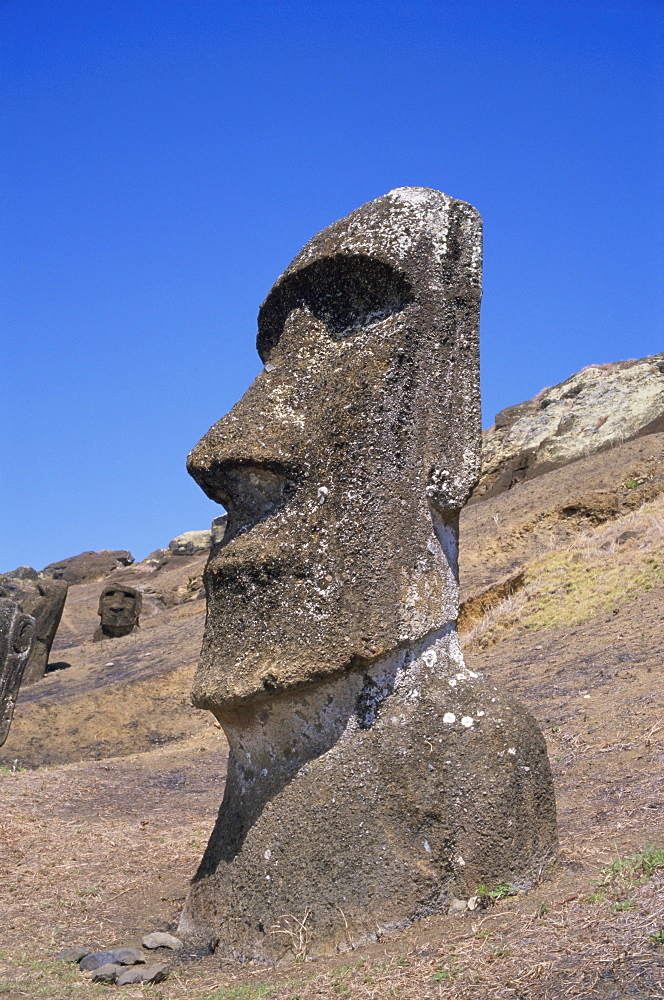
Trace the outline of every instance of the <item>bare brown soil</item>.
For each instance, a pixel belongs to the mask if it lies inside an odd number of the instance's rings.
[[[657,484],[661,471],[662,435],[654,435],[546,475],[469,509],[464,517],[462,558],[466,597],[523,568],[529,599],[519,609],[505,592],[476,619],[467,637],[468,664],[520,699],[533,711],[547,738],[557,794],[561,852],[554,875],[526,894],[509,895],[461,917],[433,916],[397,936],[328,960],[306,961],[306,921],[290,957],[301,959],[273,969],[224,965],[213,955],[171,955],[172,977],[156,987],[125,987],[123,996],[203,1000],[309,1000],[322,997],[474,998],[648,1000],[664,997],[664,867],[645,846],[664,851],[664,684],[664,580],[656,542],[663,524]],[[9,740],[0,752],[0,997],[60,1000],[107,995],[84,974],[53,961],[58,949],[82,944],[91,948],[138,944],[144,931],[173,928],[221,801],[227,744],[211,718],[188,707],[189,685],[202,629],[204,602],[196,598],[171,608],[163,598],[200,571],[200,559],[171,565],[149,579],[155,595],[140,632],[100,647],[90,643],[100,584],[72,587],[67,625],[55,657],[72,664],[51,674],[21,695]],[[581,565],[590,572],[562,576],[560,601],[576,608],[573,623],[553,615],[549,624],[531,613],[543,604],[541,553],[574,558],[582,537],[586,553],[619,553],[637,581],[622,598],[588,599],[601,589],[596,562]],[[610,492],[618,499],[596,517],[597,504],[572,504],[572,500]],[[618,542],[638,515],[640,537]],[[631,498],[645,485],[640,508]],[[122,571],[135,581],[142,569]]]

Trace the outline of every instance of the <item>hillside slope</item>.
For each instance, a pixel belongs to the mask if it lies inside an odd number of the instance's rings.
[[[461,525],[462,632],[469,665],[523,701],[537,718],[549,745],[559,812],[561,858],[553,878],[526,894],[511,895],[507,886],[487,910],[429,918],[402,935],[333,960],[272,971],[221,967],[214,956],[189,958],[186,952],[171,961],[176,974],[153,993],[165,1000],[188,998],[304,1000],[322,996],[430,998],[579,998],[652,1000],[664,991],[664,818],[663,774],[664,762],[664,433],[655,432],[541,474],[465,509]],[[198,555],[156,567],[142,564],[115,571],[147,592],[141,632],[98,645],[91,642],[101,581],[71,587],[55,658],[67,663],[21,694],[9,739],[0,752],[0,804],[4,881],[0,897],[0,924],[3,929],[0,996],[10,1000],[28,995],[59,1000],[98,994],[82,974],[54,965],[53,954],[63,946],[135,944],[145,930],[173,925],[222,799],[226,743],[211,717],[187,705],[204,618],[197,582],[205,557]]]

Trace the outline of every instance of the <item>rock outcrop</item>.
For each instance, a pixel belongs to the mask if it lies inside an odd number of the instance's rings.
[[[543,390],[531,400],[507,408],[496,415],[494,426],[483,433],[481,478],[470,502],[501,493],[522,481],[529,479],[578,459],[647,434],[664,431],[664,353],[641,359],[588,367],[556,386]]]
[[[112,571],[119,570],[132,564],[134,559],[130,552],[125,550],[112,551],[107,549],[99,552],[89,551],[48,565],[41,571],[41,575],[47,577],[58,580],[64,580],[70,584],[75,584],[102,579]]]
[[[168,547],[170,552],[175,555],[192,555],[198,552],[205,551],[211,547],[211,530],[193,530],[184,533],[171,540]]]

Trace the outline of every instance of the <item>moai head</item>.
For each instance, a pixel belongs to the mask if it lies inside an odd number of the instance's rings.
[[[137,625],[142,604],[142,596],[140,592],[132,587],[120,584],[109,584],[102,591],[99,602],[98,613],[101,619],[101,624],[95,635],[95,639],[118,637],[130,634]]]
[[[10,600],[0,599],[0,746],[4,743],[9,732],[14,708],[25,668],[35,636],[35,620],[31,616],[22,613],[19,606]]]
[[[189,456],[188,469],[208,496],[228,509],[228,523],[222,542],[213,548],[206,570],[208,616],[200,666],[194,684],[194,703],[222,715],[236,706],[365,666],[381,656],[454,622],[458,612],[457,517],[477,479],[480,439],[478,329],[481,271],[481,220],[473,207],[426,188],[401,188],[367,204],[313,237],[276,282],[259,311],[257,346],[265,367],[231,412],[214,425]]]

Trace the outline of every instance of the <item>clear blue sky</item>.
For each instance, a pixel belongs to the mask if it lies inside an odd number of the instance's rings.
[[[219,511],[185,474],[185,454],[240,396],[261,367],[254,346],[257,308],[277,276],[314,232],[395,186],[426,185],[475,204],[486,222],[482,345],[484,420],[586,365],[663,351],[663,4],[654,0],[402,0],[2,0],[1,305],[2,350],[0,410],[1,480],[0,572],[27,563],[37,567],[87,549],[130,548],[138,559],[184,530],[205,527]]]

